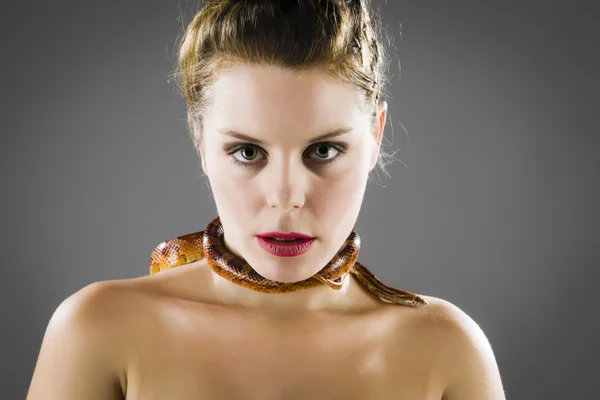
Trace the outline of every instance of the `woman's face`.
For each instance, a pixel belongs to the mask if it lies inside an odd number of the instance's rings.
[[[225,245],[231,252],[243,258],[263,277],[280,282],[293,282],[309,278],[323,268],[339,250],[355,225],[363,198],[369,172],[376,164],[380,140],[373,136],[373,127],[371,117],[359,108],[359,96],[353,85],[332,79],[326,72],[319,70],[296,72],[277,67],[243,65],[227,70],[215,82],[210,105],[204,116],[203,141],[200,149],[203,171],[208,177],[225,234]],[[270,254],[259,245],[257,235],[273,231],[302,233],[316,238],[309,250],[299,256],[281,257]],[[379,139],[385,123],[386,103],[382,101],[375,127]],[[338,136],[316,140],[320,136],[332,132],[343,133]],[[253,140],[235,137],[234,131]]]

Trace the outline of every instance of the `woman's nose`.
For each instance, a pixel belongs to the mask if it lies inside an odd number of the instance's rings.
[[[272,169],[266,177],[266,195],[268,205],[272,208],[278,208],[285,212],[288,211],[301,208],[304,204],[306,195],[307,174],[306,167],[302,165],[291,165],[291,163],[279,163],[276,167],[274,164]]]

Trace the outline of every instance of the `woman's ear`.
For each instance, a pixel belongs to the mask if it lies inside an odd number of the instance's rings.
[[[379,104],[376,117],[374,122],[373,131],[376,142],[373,152],[370,169],[371,170],[375,167],[378,157],[386,121],[387,115],[387,104],[385,101],[381,101]]]
[[[387,102],[383,101],[379,104],[377,121],[378,121],[377,127],[378,131],[376,136],[377,138],[377,145],[380,146],[383,135],[384,130],[387,116]]]
[[[194,145],[198,154],[200,158],[201,163],[201,167],[205,176],[208,176],[206,166],[204,149],[202,144],[203,140],[202,135],[202,125],[196,122],[192,124],[193,128],[192,136]]]
[[[205,160],[204,152],[202,147],[199,147],[198,153],[199,153],[201,161],[201,165],[203,172],[205,176],[208,176],[207,171]]]

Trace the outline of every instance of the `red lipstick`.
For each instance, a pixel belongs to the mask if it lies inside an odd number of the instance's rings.
[[[270,238],[276,238],[285,240],[300,239],[314,239],[313,237],[301,233],[293,232],[289,233],[281,232],[265,232],[267,233],[258,234],[257,236],[261,237]]]
[[[308,251],[316,239],[308,235],[295,232],[290,233],[278,232],[268,232],[257,235],[258,242],[261,247],[262,248],[271,254],[282,257],[291,257],[300,255]]]

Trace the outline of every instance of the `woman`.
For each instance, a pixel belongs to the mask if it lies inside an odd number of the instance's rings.
[[[456,400],[504,399],[499,372],[489,343],[475,322],[450,302],[386,287],[356,261],[359,243],[354,230],[369,174],[381,158],[380,146],[388,107],[382,100],[384,53],[366,1],[211,1],[194,16],[181,39],[177,77],[187,102],[190,131],[215,198],[218,216],[200,236],[203,244],[187,250],[178,244],[171,246],[184,261],[161,266],[153,257],[153,274],[145,277],[93,283],[71,296],[59,306],[48,325],[27,399],[437,399]],[[304,240],[295,244],[279,243],[274,237],[285,233],[304,234]],[[199,249],[206,253],[194,260],[186,258]],[[159,246],[153,256],[165,250]]]

